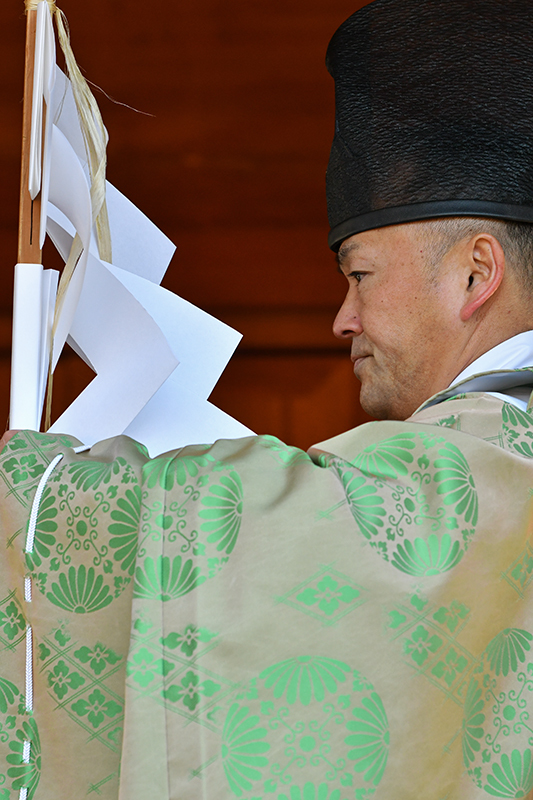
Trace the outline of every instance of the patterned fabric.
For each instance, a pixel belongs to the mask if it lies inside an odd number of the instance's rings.
[[[369,423],[315,448],[309,455],[266,436],[191,447],[150,460],[142,447],[125,436],[99,443],[87,453],[75,454],[69,437],[22,432],[10,441],[0,456],[2,543],[0,607],[0,800],[15,800],[24,786],[29,800],[74,800],[93,796],[105,800],[367,800],[475,800],[525,797],[533,788],[533,663],[532,576],[533,416],[495,398],[474,393],[423,409],[409,421]],[[65,454],[46,483],[38,511],[33,552],[24,553],[28,519],[37,487],[47,465],[57,453]],[[27,711],[25,656],[28,624],[33,632],[33,711]],[[31,577],[31,600],[25,599],[24,577]]]

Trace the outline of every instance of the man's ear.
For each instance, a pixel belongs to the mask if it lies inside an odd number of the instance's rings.
[[[464,323],[495,294],[502,282],[505,271],[505,256],[502,246],[495,237],[487,233],[481,233],[472,237],[466,245],[466,249],[464,267],[467,280],[464,290],[464,304],[461,310],[461,318]]]

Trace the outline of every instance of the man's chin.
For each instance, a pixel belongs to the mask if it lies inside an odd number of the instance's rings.
[[[381,389],[375,385],[370,386],[367,381],[362,381],[359,400],[361,406],[365,412],[375,420],[405,420],[412,412],[404,409],[396,394],[391,398],[384,389]]]

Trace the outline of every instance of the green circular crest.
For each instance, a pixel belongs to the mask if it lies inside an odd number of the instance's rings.
[[[111,463],[79,462],[57,469],[44,492],[38,513],[33,554],[27,554],[26,561],[36,586],[54,605],[73,613],[91,613],[107,607],[133,581],[134,596],[165,601],[184,595],[218,573],[227,561],[237,542],[242,514],[242,487],[239,475],[231,466],[223,466],[206,454],[193,456],[165,456],[148,461],[143,470],[143,485],[139,484],[131,466],[120,456]],[[161,555],[162,543],[165,555]]]
[[[389,726],[383,703],[372,685],[358,672],[345,663],[330,658],[301,656],[272,665],[251,681],[247,692],[238,695],[229,708],[223,727],[221,756],[225,774],[232,795],[237,797],[270,796],[279,800],[346,800],[350,798],[371,796],[379,784],[386,767],[389,748]]]
[[[418,577],[438,575],[451,569],[460,562],[474,533],[478,517],[478,497],[473,477],[465,457],[458,447],[438,434],[405,432],[368,446],[350,463],[334,457],[328,463],[339,472],[351,512],[361,533],[384,559],[401,572]]]
[[[463,757],[470,776],[476,784],[491,796],[505,798],[518,798],[527,797],[533,786],[533,635],[527,631],[519,629],[506,629],[496,636],[488,645],[469,683],[465,704],[462,735]]]

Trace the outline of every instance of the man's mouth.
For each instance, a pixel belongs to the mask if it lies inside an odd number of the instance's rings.
[[[359,355],[361,356],[355,355],[351,355],[351,359],[353,363],[353,369],[355,373],[357,369],[361,364],[362,364],[365,359],[369,357],[368,355]]]

